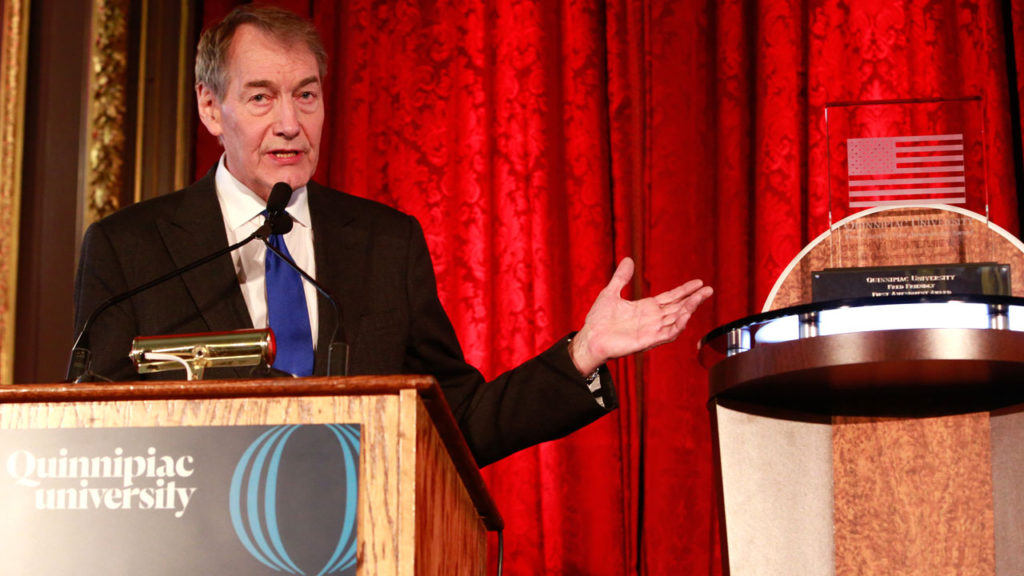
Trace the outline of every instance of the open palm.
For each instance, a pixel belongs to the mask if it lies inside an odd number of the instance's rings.
[[[588,374],[608,360],[647,350],[675,340],[685,327],[692,314],[713,292],[712,287],[704,286],[702,280],[692,280],[670,290],[654,296],[634,301],[625,300],[621,295],[623,288],[631,281],[635,266],[632,259],[626,257],[619,265],[608,285],[600,292],[586,317],[583,327],[574,339],[570,351],[573,359],[582,374]]]

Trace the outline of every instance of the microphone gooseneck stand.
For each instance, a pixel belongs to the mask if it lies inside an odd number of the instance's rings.
[[[89,345],[90,328],[97,318],[109,308],[143,292],[236,250],[258,238],[264,239],[274,233],[274,224],[287,220],[289,230],[291,226],[290,218],[280,218],[290,198],[292,191],[288,184],[278,183],[273,188],[267,203],[268,214],[276,214],[274,218],[268,217],[266,222],[248,237],[234,244],[219,250],[132,289],[109,298],[94,309],[83,325],[72,349],[66,374],[66,382],[79,383],[90,379],[91,352]]]

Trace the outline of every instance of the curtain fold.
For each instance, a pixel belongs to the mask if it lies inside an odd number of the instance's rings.
[[[1007,53],[1024,54],[1016,37],[1006,38],[1004,12],[1022,21],[1019,1],[1006,10],[996,1],[787,0],[775,1],[622,0],[353,1],[274,1],[315,21],[331,57],[325,85],[328,111],[318,181],[398,207],[421,219],[432,252],[441,295],[470,361],[490,377],[516,365],[580,326],[589,306],[623,256],[637,259],[637,276],[625,295],[645,297],[699,276],[716,288],[716,296],[700,310],[678,342],[611,365],[623,407],[616,413],[564,439],[527,450],[485,469],[485,478],[506,520],[505,565],[508,574],[719,574],[721,569],[706,371],[696,362],[696,340],[715,326],[758,311],[777,277],[804,245],[829,228],[824,109],[826,102],[982,95],[986,105],[987,182],[992,221],[1016,233],[1018,224],[1013,135],[1021,77],[1007,77]],[[206,172],[220,154],[216,142],[200,133],[196,151],[198,172]],[[238,1],[205,0],[203,21],[217,20]]]

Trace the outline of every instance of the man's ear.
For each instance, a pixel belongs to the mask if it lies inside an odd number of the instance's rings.
[[[200,83],[196,85],[197,104],[199,117],[211,135],[219,138],[222,133],[221,116],[221,112],[219,102],[216,96],[210,88],[204,84]]]

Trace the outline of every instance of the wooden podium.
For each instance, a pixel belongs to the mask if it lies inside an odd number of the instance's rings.
[[[1000,575],[1024,574],[1024,385],[1024,327],[1016,316],[1024,316],[1024,259],[1020,242],[988,223],[962,211],[913,209],[865,213],[854,232],[892,230],[845,252],[835,250],[849,232],[838,226],[808,246],[783,274],[762,313],[716,329],[702,342],[701,361],[710,370],[709,394],[718,471],[725,573],[735,575],[979,574]],[[834,266],[840,252],[845,266],[911,265],[922,262],[957,262],[967,252],[973,261],[1006,263],[1012,268],[1014,296],[934,299],[922,298],[811,304],[810,272]],[[877,326],[827,333],[820,321],[831,312],[867,318],[873,308],[888,314],[887,305],[928,306],[929,326]],[[916,251],[903,230],[889,223],[908,218],[907,213],[962,232],[968,242]],[[980,322],[959,326],[952,313],[964,306],[980,306]],[[769,330],[791,321],[789,336],[773,341]]]
[[[360,424],[362,431],[359,471],[357,573],[366,575],[485,574],[487,561],[486,530],[501,530],[502,520],[434,379],[416,376],[376,377],[322,378],[197,382],[144,382],[101,384],[16,385],[0,387],[0,429],[228,426],[347,423]]]

